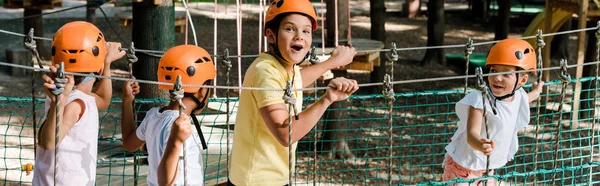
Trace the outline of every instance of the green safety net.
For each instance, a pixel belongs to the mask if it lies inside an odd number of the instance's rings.
[[[392,112],[393,120],[392,146],[390,150],[388,115],[388,101],[381,95],[355,95],[330,107],[315,128],[298,143],[294,182],[303,185],[321,184],[332,185],[387,185],[390,173],[393,184],[408,185],[446,185],[452,183],[472,183],[478,179],[467,180],[459,179],[446,182],[442,181],[445,147],[449,142],[456,129],[457,117],[454,111],[455,103],[464,96],[461,89],[418,92],[397,92]],[[531,121],[527,128],[519,132],[519,150],[513,160],[490,176],[499,180],[498,184],[520,185],[525,184],[552,185],[591,185],[600,183],[598,167],[598,139],[590,146],[591,139],[597,137],[592,130],[592,115],[593,78],[572,79],[567,90],[563,116],[559,118],[560,81],[546,82],[549,92],[541,97],[547,103],[540,105],[540,115],[536,114],[537,107],[531,106]],[[44,99],[38,98],[35,107],[37,118],[32,118],[32,99],[25,97],[0,97],[0,185],[30,185],[33,175],[21,170],[21,166],[34,162],[34,144],[32,120],[38,121],[38,128],[44,114]],[[97,185],[133,185],[136,178],[139,185],[146,185],[147,164],[143,159],[148,155],[143,150],[138,153],[138,178],[134,176],[134,154],[123,150],[120,127],[121,99],[113,99],[109,109],[100,112],[100,132],[98,138]],[[198,116],[205,137],[208,143],[208,150],[203,153],[206,186],[226,183],[227,177],[226,98],[210,99],[210,108]],[[152,107],[167,104],[167,99],[138,99],[135,108],[139,114],[138,121],[142,119],[145,111]],[[573,111],[575,84],[578,80],[582,84],[581,105],[577,121]],[[233,97],[229,103],[232,108],[230,125],[234,125],[238,99]],[[540,119],[537,149],[535,143],[536,116]],[[314,95],[305,95],[305,106],[314,102]],[[392,172],[389,171],[389,151],[392,150]],[[561,127],[559,146],[557,147],[558,132]],[[556,169],[554,163],[556,150],[558,153]],[[589,158],[594,148],[594,159]],[[534,162],[535,151],[537,151],[537,162]],[[231,127],[230,140],[235,129]],[[556,181],[551,182],[554,174]],[[531,86],[524,86],[528,91]]]

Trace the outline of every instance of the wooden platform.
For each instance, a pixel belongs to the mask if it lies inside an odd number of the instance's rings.
[[[336,71],[355,70],[360,70],[372,72],[374,70],[374,66],[379,66],[381,61],[380,56],[380,52],[359,52],[354,58],[352,63],[341,68],[332,70]],[[376,50],[383,49],[385,46],[383,42],[374,40],[359,38],[355,38],[357,39],[352,39],[352,44],[356,49],[358,51],[372,50]],[[316,46],[316,53],[322,53],[321,44],[321,40],[313,41],[313,46]],[[331,55],[317,55],[321,62],[327,60]],[[328,54],[333,51],[334,47],[326,47],[324,52]]]
[[[174,20],[175,26],[175,31],[178,33],[184,33],[185,31],[185,22],[186,24],[185,16],[185,12],[176,11],[175,14],[175,22]],[[123,20],[123,26],[133,25],[133,21],[132,10],[127,10],[125,11],[117,12],[115,17],[119,17],[122,22]]]
[[[11,9],[25,8],[36,9],[53,9],[56,7],[62,7],[62,0],[3,0],[4,6],[4,8]]]

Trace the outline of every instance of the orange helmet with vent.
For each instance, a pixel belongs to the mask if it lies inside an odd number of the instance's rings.
[[[274,19],[279,15],[287,13],[298,13],[303,14],[311,18],[313,32],[317,27],[317,18],[315,9],[312,4],[309,0],[274,0],[270,5],[265,16],[265,30],[266,30],[266,26],[268,22],[272,21]],[[266,36],[266,32],[264,33]]]
[[[501,65],[514,66],[520,68],[524,70],[534,70],[536,69],[536,54],[534,48],[527,42],[523,40],[519,39],[509,38],[510,39],[505,39],[499,42],[492,47],[487,57],[486,66],[488,69],[490,65]],[[537,72],[533,71],[533,75]]]
[[[106,43],[103,33],[94,25],[90,23],[82,21],[74,21],[63,25],[55,34],[53,39],[51,52],[53,64],[59,64],[60,62],[64,62],[65,71],[70,72],[100,72],[104,65],[104,61],[107,54]]]
[[[192,45],[180,45],[169,49],[166,52],[160,60],[158,67],[158,81],[160,82],[175,83],[178,75],[181,75],[182,84],[204,84],[206,81],[214,79],[216,75],[215,65],[209,53],[204,49],[200,47]],[[189,93],[193,93],[198,92],[200,88],[183,86],[184,92]],[[159,89],[164,89],[173,90],[173,85],[159,85]]]

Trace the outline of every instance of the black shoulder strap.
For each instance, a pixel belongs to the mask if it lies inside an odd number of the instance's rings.
[[[202,144],[203,150],[205,150],[207,149],[207,145],[201,129],[198,121],[195,115],[196,114],[191,113],[191,116],[194,124],[196,128],[200,139]]]

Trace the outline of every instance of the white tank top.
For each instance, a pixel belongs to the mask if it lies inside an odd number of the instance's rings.
[[[57,185],[66,186],[94,186],[95,182],[97,153],[97,142],[99,127],[99,122],[98,111],[94,97],[77,90],[74,90],[67,99],[67,104],[77,99],[81,99],[86,107],[79,121],[75,123],[63,139],[58,145],[58,156]],[[35,161],[35,167],[34,172],[33,185],[54,185],[54,150],[46,150],[36,146],[37,153]],[[46,102],[46,114],[50,106],[50,101],[47,97]]]

